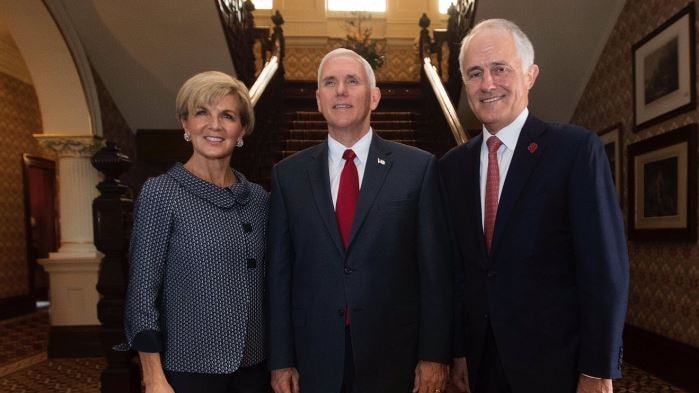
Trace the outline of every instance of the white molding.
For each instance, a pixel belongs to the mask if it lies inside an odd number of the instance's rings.
[[[92,134],[98,137],[103,136],[101,110],[97,88],[91,65],[81,41],[61,1],[57,0],[43,0],[46,7],[50,12],[63,36],[71,54],[77,71],[80,78],[90,114],[90,119]]]

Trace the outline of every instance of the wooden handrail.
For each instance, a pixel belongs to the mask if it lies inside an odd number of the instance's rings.
[[[284,73],[283,61],[285,50],[285,40],[282,27],[284,20],[281,14],[277,10],[271,19],[274,24],[272,31],[268,28],[256,27],[253,14],[255,7],[251,0],[215,0],[217,4],[217,9],[231,57],[236,73],[236,77],[249,87],[254,83],[256,70],[253,47],[256,41],[260,42],[261,55],[262,61],[266,62],[268,54],[278,56],[278,66],[282,76]]]
[[[265,90],[267,86],[273,78],[279,67],[279,59],[277,55],[273,55],[270,59],[265,65],[259,75],[250,89],[250,95],[252,106],[254,107],[261,97]]]
[[[431,63],[431,59],[425,56],[424,61],[423,68],[430,84],[455,140],[458,145],[465,143],[468,139],[468,138],[458,118],[454,107],[435,68]]]

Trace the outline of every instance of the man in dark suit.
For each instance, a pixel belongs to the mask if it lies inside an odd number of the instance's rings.
[[[448,233],[440,192],[436,158],[425,151],[381,139],[370,127],[370,112],[377,107],[380,97],[373,72],[367,61],[347,49],[337,49],[324,56],[318,71],[317,105],[328,124],[328,140],[278,163],[273,169],[268,271],[269,325],[269,345],[268,364],[272,372],[272,385],[276,393],[372,393],[408,392],[433,393],[443,391],[447,376],[447,365],[451,358],[452,296]]]
[[[601,143],[595,134],[580,127],[545,123],[528,113],[528,93],[538,74],[531,42],[514,23],[502,19],[480,22],[464,40],[460,54],[461,70],[470,107],[483,124],[483,132],[464,145],[454,148],[439,161],[458,257],[455,270],[457,298],[455,324],[456,357],[453,372],[455,385],[465,391],[469,382],[473,393],[510,392],[521,393],[612,392],[611,379],[620,377],[622,357],[622,334],[628,295],[628,259],[621,215],[608,163]]]

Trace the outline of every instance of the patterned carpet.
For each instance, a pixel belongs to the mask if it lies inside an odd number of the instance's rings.
[[[99,393],[100,373],[106,362],[101,358],[61,359],[47,359],[46,354],[48,335],[48,311],[42,310],[32,315],[0,321],[0,393],[31,393],[38,392],[73,393]],[[614,392],[619,393],[688,393],[669,384],[627,363],[624,367],[624,378],[614,383]]]
[[[45,308],[31,315],[0,321],[0,378],[17,370],[38,363],[47,359],[46,355],[48,343],[49,321],[48,311]]]
[[[4,377],[0,377],[0,392],[5,393],[53,392],[70,393],[99,393],[100,372],[106,363],[102,358],[84,358],[82,359],[50,359]]]
[[[657,378],[652,375],[647,373],[642,370],[627,364],[623,365],[623,373],[624,377],[620,380],[614,382],[614,391],[617,393],[663,393],[667,392],[680,393],[689,393],[681,389],[672,386],[658,378]]]

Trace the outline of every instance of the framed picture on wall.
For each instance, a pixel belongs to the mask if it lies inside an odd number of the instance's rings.
[[[696,98],[695,81],[696,77],[695,44],[695,16],[694,3],[690,4],[632,47],[633,81],[634,115],[634,132],[697,107]]]
[[[666,133],[632,144],[628,146],[628,172],[629,240],[671,240],[696,242],[697,238],[697,147],[697,124],[690,124]]]
[[[617,123],[598,132],[608,158],[613,179],[616,187],[620,203],[621,201],[621,188],[622,184],[621,173],[622,173],[621,140],[622,128],[621,123]]]

